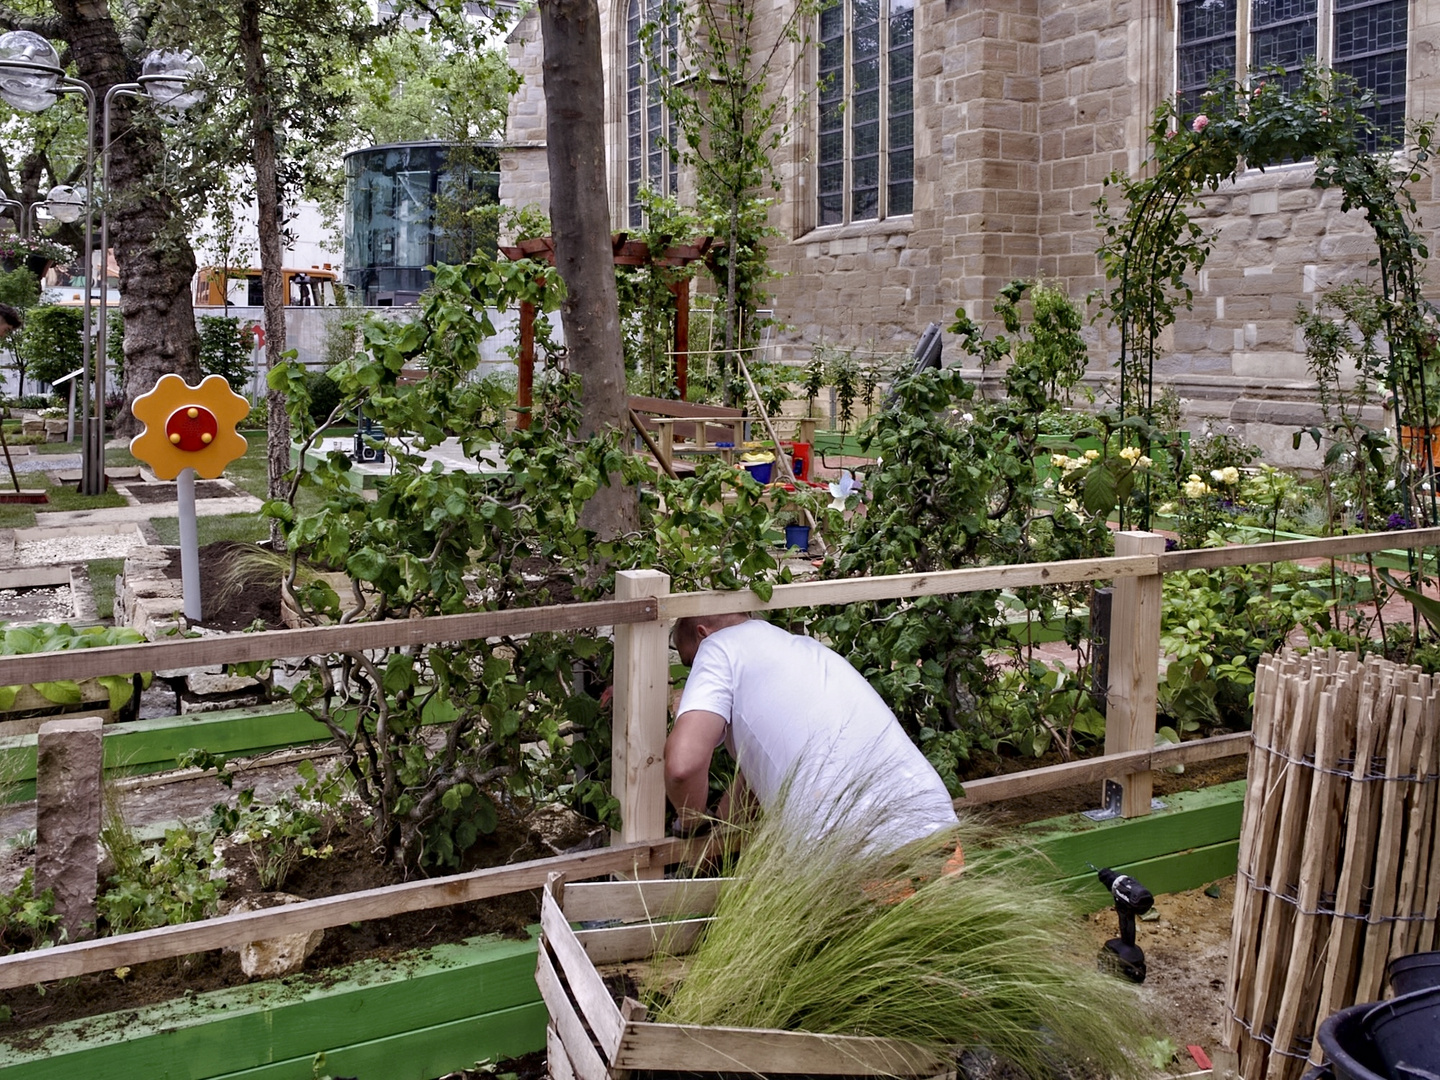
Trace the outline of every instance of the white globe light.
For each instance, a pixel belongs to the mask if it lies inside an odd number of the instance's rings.
[[[176,116],[204,100],[206,95],[202,84],[207,71],[202,59],[187,50],[155,50],[148,54],[142,63],[142,71],[139,81],[162,115]]]
[[[57,185],[50,190],[45,201],[45,206],[50,216],[61,223],[71,223],[79,220],[85,210],[86,196],[85,189],[73,187],[69,185]]]
[[[62,72],[59,66],[59,57],[53,45],[45,37],[30,31],[11,31],[0,35],[0,97],[15,108],[28,112],[40,112],[56,102],[57,96],[53,91],[58,85]]]

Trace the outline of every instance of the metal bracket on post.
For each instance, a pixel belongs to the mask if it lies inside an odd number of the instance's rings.
[[[1082,811],[1082,815],[1094,821],[1104,821],[1122,817],[1123,787],[1114,780],[1105,780],[1103,788],[1103,799],[1102,806],[1096,809]],[[1166,804],[1158,798],[1152,798],[1150,804],[1152,812],[1167,809]]]

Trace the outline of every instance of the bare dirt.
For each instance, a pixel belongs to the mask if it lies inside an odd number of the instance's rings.
[[[220,631],[243,631],[258,627],[269,630],[286,628],[281,617],[280,591],[281,563],[261,560],[277,558],[271,551],[261,545],[225,540],[206,545],[199,551],[201,592],[206,598],[204,618],[197,624],[206,629]],[[166,570],[166,576],[176,581],[181,578],[181,567],[178,551]],[[245,560],[247,554],[255,555],[255,559]]]
[[[1235,880],[1233,876],[1207,887],[1220,894],[1212,897],[1202,888],[1157,897],[1155,911],[1159,918],[1137,924],[1137,944],[1145,953],[1147,976],[1139,991],[1142,1002],[1154,1019],[1161,1039],[1168,1039],[1178,1054],[1167,1071],[1181,1074],[1201,1069],[1186,1047],[1197,1046],[1210,1058],[1223,1045],[1225,1013],[1224,990],[1228,961]],[[1112,908],[1092,915],[1085,921],[1098,953],[1106,940],[1118,935],[1117,918]]]

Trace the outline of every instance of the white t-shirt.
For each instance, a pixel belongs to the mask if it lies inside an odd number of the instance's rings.
[[[700,710],[718,714],[728,722],[722,741],[730,750],[763,808],[772,809],[789,779],[785,808],[807,830],[828,828],[852,817],[874,833],[870,843],[892,849],[956,823],[952,802],[940,776],[906,734],[876,691],[843,657],[813,639],[792,634],[767,622],[752,620],[714,631],[700,643],[677,713]]]

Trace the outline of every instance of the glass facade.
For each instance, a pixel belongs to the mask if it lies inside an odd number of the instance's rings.
[[[494,246],[494,237],[477,236],[465,210],[498,203],[499,152],[496,146],[468,146],[435,142],[381,146],[353,152],[345,156],[346,190],[344,228],[345,280],[358,300],[366,306],[411,304],[433,279],[429,265],[467,261],[481,245]]]

